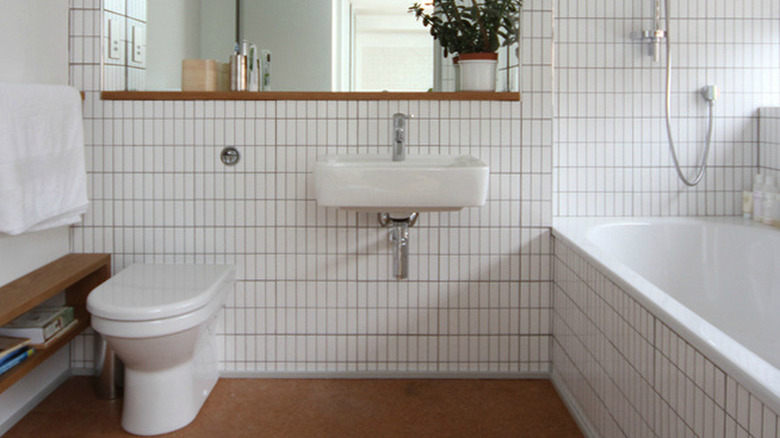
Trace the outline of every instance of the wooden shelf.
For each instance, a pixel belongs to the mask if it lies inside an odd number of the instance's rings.
[[[24,313],[39,305],[64,290],[66,305],[74,307],[74,314],[79,323],[44,349],[37,349],[33,355],[15,367],[0,376],[0,394],[37,366],[67,344],[90,325],[89,314],[86,309],[86,298],[90,291],[109,278],[111,273],[111,258],[109,254],[68,254],[0,288],[0,325],[4,325]]]
[[[51,356],[61,348],[66,345],[89,326],[89,322],[79,320],[78,324],[66,332],[45,349],[35,349],[35,351],[30,357],[13,368],[0,376],[0,394],[6,390],[28,373]]]
[[[226,92],[222,91],[210,92],[150,91],[102,91],[101,100],[410,100],[473,101],[477,100],[494,101],[520,101],[520,94],[516,92],[376,92]]]

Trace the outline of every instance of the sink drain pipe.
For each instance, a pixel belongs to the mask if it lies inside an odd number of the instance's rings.
[[[398,218],[391,217],[389,213],[379,213],[378,220],[382,227],[392,227],[388,238],[393,245],[393,270],[395,278],[399,280],[408,278],[409,231],[410,227],[414,226],[418,218],[418,212],[413,212],[408,217]]]

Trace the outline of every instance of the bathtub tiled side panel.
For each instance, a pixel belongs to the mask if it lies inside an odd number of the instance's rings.
[[[620,436],[637,437],[650,436],[656,404],[653,396],[652,349],[652,328],[649,315],[633,301],[626,300],[613,285],[587,267],[570,252],[564,253],[556,245],[555,280],[553,330],[554,336],[553,359],[553,373],[570,388],[580,406],[584,407],[595,428],[605,437]],[[600,290],[602,294],[594,294],[593,290]]]
[[[776,180],[780,179],[780,108],[776,107],[766,107],[760,109],[761,118],[759,139],[760,137],[760,170],[768,175],[774,176]]]
[[[780,437],[777,414],[699,351],[644,308],[580,254],[560,240],[555,240],[554,245],[553,345],[552,349],[553,379],[567,390],[580,410],[600,436],[607,437]]]

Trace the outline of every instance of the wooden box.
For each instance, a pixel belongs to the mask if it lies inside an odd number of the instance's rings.
[[[218,91],[218,78],[217,62],[213,60],[191,59],[186,59],[182,61],[182,91]]]

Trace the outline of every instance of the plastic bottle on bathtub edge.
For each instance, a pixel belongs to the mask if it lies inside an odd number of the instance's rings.
[[[778,191],[775,185],[775,178],[771,176],[766,176],[764,186],[763,196],[762,215],[761,222],[767,225],[773,226],[775,219],[775,212],[777,204],[777,197]]]
[[[748,219],[752,219],[753,209],[753,192],[745,190],[742,192],[743,208],[743,218]]]
[[[780,228],[780,193],[775,193],[774,196],[773,210],[772,215],[773,223],[772,225],[776,228]]]
[[[765,175],[760,173],[753,176],[753,212],[752,217],[754,221],[760,222],[762,221],[763,195]]]
[[[780,229],[780,193],[776,193],[775,196],[774,208],[773,215],[773,226],[776,228]]]

